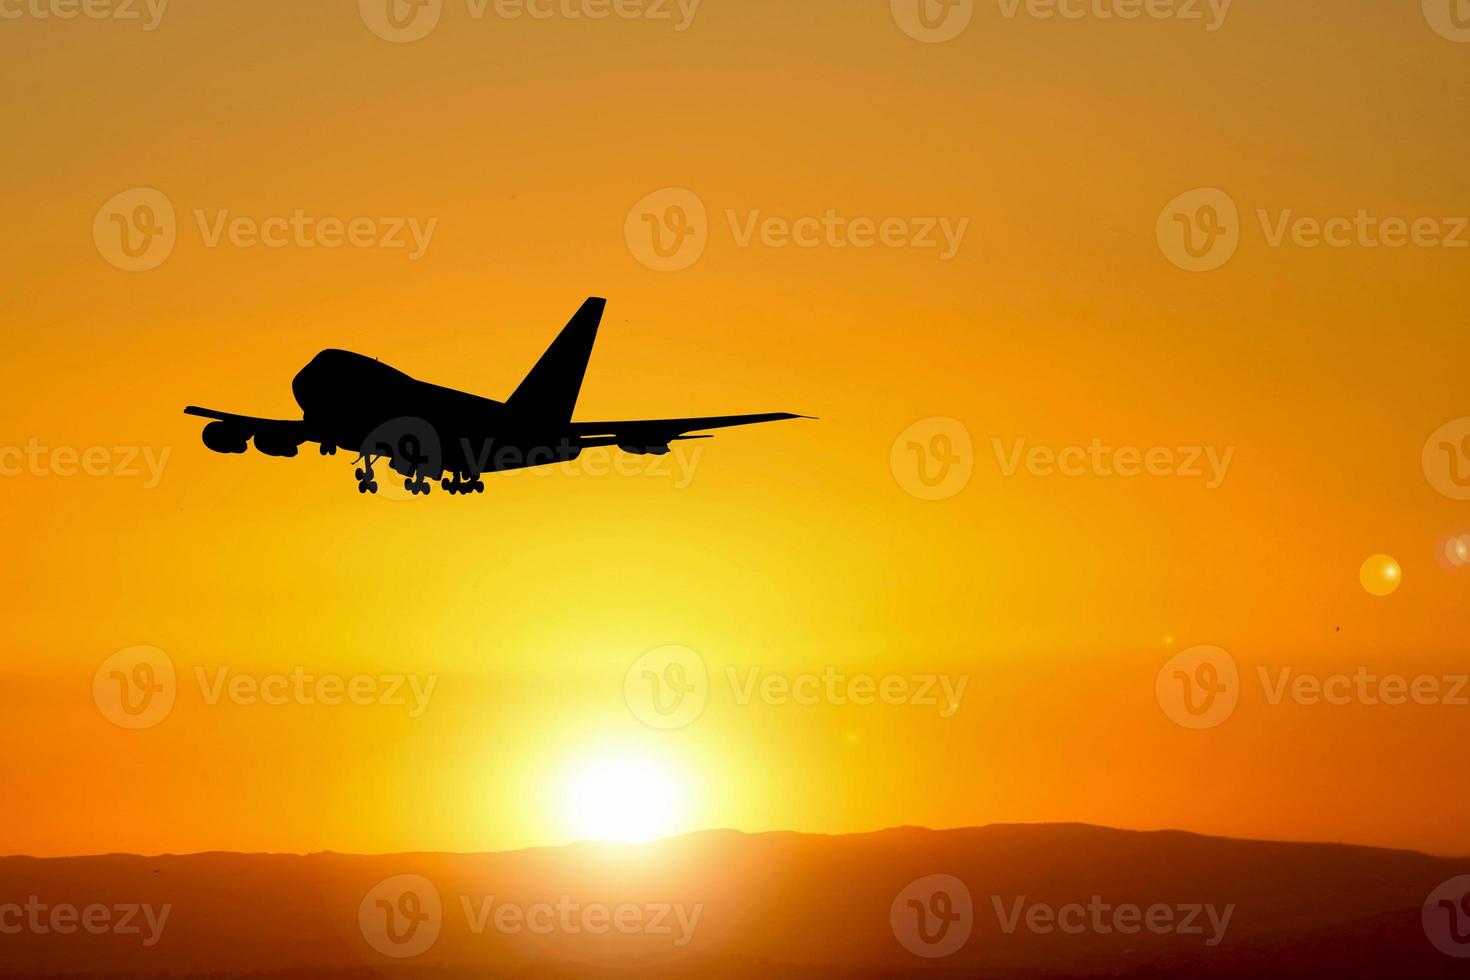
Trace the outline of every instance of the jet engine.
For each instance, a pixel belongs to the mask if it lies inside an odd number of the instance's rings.
[[[266,455],[276,457],[295,457],[298,452],[300,441],[284,434],[265,431],[255,433],[254,439],[255,449]]]
[[[213,421],[204,428],[202,438],[206,447],[215,452],[226,454],[240,454],[246,451],[250,433],[240,427],[224,421]]]

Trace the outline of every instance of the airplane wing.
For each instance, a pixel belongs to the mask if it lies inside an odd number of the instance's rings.
[[[684,435],[690,432],[783,420],[812,418],[789,413],[758,414],[689,418],[600,422],[569,422],[566,427],[571,434],[583,437],[605,437],[618,443],[655,445],[682,438],[701,438]]]
[[[301,443],[311,440],[304,420],[274,420],[240,415],[194,406],[184,408],[185,414],[214,420],[204,431],[204,444],[214,451],[225,453],[243,453],[249,441],[254,438],[256,448],[267,455],[280,456],[294,456]]]
[[[277,420],[240,415],[196,406],[189,406],[184,409],[185,414],[222,421],[236,423],[246,426],[301,426],[305,424],[302,420]]]
[[[708,417],[602,422],[574,422],[566,424],[567,431],[577,437],[584,447],[615,446],[629,453],[662,455],[669,452],[669,442],[681,440],[712,438],[708,435],[687,435],[689,432],[808,417],[787,413],[756,414]]]

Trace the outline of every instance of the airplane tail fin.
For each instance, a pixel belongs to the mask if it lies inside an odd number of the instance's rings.
[[[507,401],[507,407],[517,414],[541,422],[565,423],[571,420],[606,303],[605,298],[589,297],[541,357]]]

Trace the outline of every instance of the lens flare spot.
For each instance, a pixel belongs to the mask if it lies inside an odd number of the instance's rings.
[[[1360,581],[1365,590],[1372,595],[1382,597],[1392,594],[1399,588],[1402,580],[1402,571],[1398,562],[1389,555],[1377,554],[1366,559],[1360,568]]]

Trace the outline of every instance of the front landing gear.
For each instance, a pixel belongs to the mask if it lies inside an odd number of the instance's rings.
[[[429,483],[423,476],[418,476],[404,480],[404,488],[411,494],[416,495],[420,494],[429,495],[431,488]]]
[[[374,476],[371,458],[365,456],[359,458],[364,462],[363,466],[355,470],[355,474],[358,480],[358,493],[363,494],[369,493],[376,494],[379,488]]]

